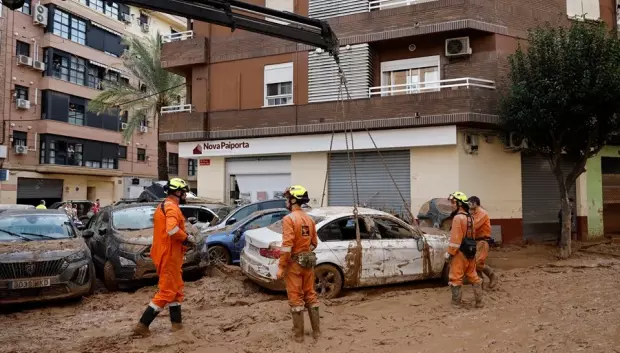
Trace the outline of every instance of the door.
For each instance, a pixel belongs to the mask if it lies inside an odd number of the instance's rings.
[[[87,188],[87,200],[94,201],[96,200],[96,191],[95,187],[89,186]]]
[[[402,151],[382,151],[382,156],[388,168],[390,173],[386,170],[380,157],[377,152],[355,152],[359,200],[361,205],[397,215],[403,219],[408,220],[409,214],[398,192],[398,188],[408,204],[411,204],[411,178],[410,150]],[[349,164],[346,153],[333,153],[330,158],[328,174],[328,198],[329,206],[351,206],[354,202],[351,186],[352,182],[349,171]],[[389,174],[391,173],[398,186],[397,190]]]
[[[417,248],[417,239],[409,227],[394,220],[386,217],[373,217],[374,225],[374,229],[379,235],[383,249],[384,257],[384,275],[389,282],[400,282],[410,280],[417,277],[423,276],[423,261],[422,254]]]
[[[38,205],[41,199],[46,200],[47,204],[49,205],[62,200],[63,194],[63,179],[47,179],[25,178],[20,177],[17,181],[17,204],[25,204]]]
[[[351,267],[353,264],[351,260],[355,249],[357,249],[355,222],[354,216],[348,216],[333,221],[321,227],[317,234],[321,242],[324,243],[329,250],[328,259],[332,254],[345,273],[346,278],[348,274],[356,277],[357,269]],[[362,251],[361,268],[359,271],[359,283],[347,283],[348,286],[361,286],[379,284],[384,283],[384,255],[379,239],[373,236],[373,233],[369,232],[366,221],[363,217],[359,217],[360,225],[360,234]]]

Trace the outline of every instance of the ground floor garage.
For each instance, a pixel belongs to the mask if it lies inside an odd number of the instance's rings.
[[[291,156],[273,156],[230,158],[226,159],[226,187],[229,200],[241,204],[267,200],[280,197],[286,187],[291,185]]]

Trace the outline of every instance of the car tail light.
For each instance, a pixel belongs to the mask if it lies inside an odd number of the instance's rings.
[[[274,259],[279,259],[280,255],[280,247],[274,244],[269,244],[271,245],[267,248],[260,248],[259,250],[259,254],[264,257]]]

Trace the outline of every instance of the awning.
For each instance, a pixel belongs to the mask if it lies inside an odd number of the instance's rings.
[[[122,75],[124,73],[120,70],[115,68],[110,67],[106,68],[110,71],[112,71]]]
[[[96,27],[100,28],[116,35],[120,37],[124,37],[123,36],[122,34],[107,27],[97,23],[93,21],[91,21],[91,24]]]
[[[97,66],[104,69],[108,69],[108,67],[104,64],[91,60],[89,60],[90,64],[95,65],[93,66]]]

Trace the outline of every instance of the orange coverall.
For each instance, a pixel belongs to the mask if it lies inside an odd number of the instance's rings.
[[[184,298],[184,283],[182,277],[182,267],[184,260],[184,255],[187,250],[182,244],[187,238],[187,234],[185,230],[185,219],[176,201],[168,198],[164,202],[165,215],[160,204],[154,214],[154,231],[153,242],[150,255],[155,265],[157,273],[159,277],[158,286],[158,291],[151,302],[162,310],[168,304],[180,304]]]
[[[311,268],[304,268],[292,259],[296,254],[312,251],[318,245],[316,226],[312,218],[308,216],[305,212],[298,208],[293,210],[290,214],[283,219],[283,240],[281,248],[281,253],[279,261],[279,267],[285,271],[284,277],[289,304],[293,310],[302,311],[305,306],[314,307],[319,305],[318,298],[314,287],[315,283],[314,270]]]
[[[478,270],[481,271],[484,269],[485,265],[489,252],[489,243],[487,242],[491,237],[491,229],[490,218],[487,211],[482,208],[483,207],[478,207],[475,213],[471,213],[474,219],[475,238],[477,242],[476,259],[476,265]]]
[[[478,276],[476,270],[476,259],[467,259],[459,249],[464,236],[473,237],[473,224],[468,227],[468,216],[464,213],[458,213],[453,219],[452,227],[450,235],[450,239],[448,253],[453,256],[450,263],[449,282],[450,286],[462,286],[464,277],[467,277],[470,284],[480,284],[481,280]]]

